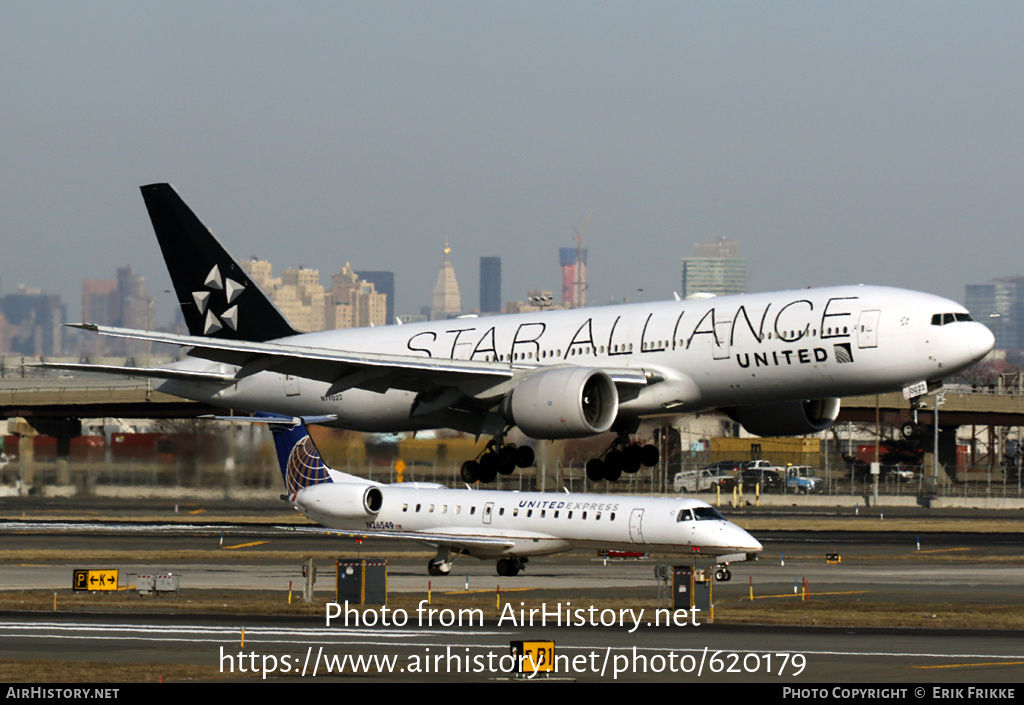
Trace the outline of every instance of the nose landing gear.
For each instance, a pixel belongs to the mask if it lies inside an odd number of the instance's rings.
[[[445,576],[449,574],[452,568],[454,556],[450,550],[446,548],[439,548],[436,556],[428,562],[428,573],[432,576]]]

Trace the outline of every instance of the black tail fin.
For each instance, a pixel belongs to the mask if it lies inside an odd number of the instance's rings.
[[[191,335],[260,342],[293,335],[297,332],[273,303],[215,238],[169,184],[153,184],[140,187],[185,320]]]

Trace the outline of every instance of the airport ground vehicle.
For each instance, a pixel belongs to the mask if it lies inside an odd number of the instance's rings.
[[[724,491],[730,490],[737,485],[735,476],[716,466],[711,466],[700,469],[680,472],[676,474],[673,483],[673,487],[676,492],[685,492],[692,493],[696,492],[713,491],[717,486]]]
[[[819,493],[824,490],[824,481],[818,477],[815,469],[808,466],[796,465],[785,468],[786,478],[786,490],[790,492],[805,493],[803,494]]]
[[[765,467],[755,466],[742,469],[737,479],[745,492],[754,490],[760,485],[760,492],[767,492],[782,491],[783,485],[782,477],[777,469],[772,469]]]

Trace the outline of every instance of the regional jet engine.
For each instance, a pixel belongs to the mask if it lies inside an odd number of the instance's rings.
[[[341,519],[361,519],[374,516],[380,511],[383,501],[383,495],[381,489],[375,485],[351,483],[337,483],[329,482],[304,488],[297,493],[294,502],[310,515],[316,515]]]

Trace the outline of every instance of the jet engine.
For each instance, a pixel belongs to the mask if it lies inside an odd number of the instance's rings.
[[[824,399],[782,402],[768,404],[736,407],[722,410],[731,418],[742,425],[748,432],[760,436],[779,436],[800,435],[823,431],[832,425],[840,411],[840,398],[825,398]]]
[[[553,439],[585,437],[605,432],[611,428],[618,411],[618,394],[614,383],[608,374],[598,369],[578,367],[561,367],[536,372],[518,384],[504,400],[502,406],[503,415],[526,435],[535,439]]]
[[[305,511],[341,519],[361,519],[374,516],[380,511],[383,501],[383,494],[379,486],[351,483],[325,483],[304,488],[297,493],[294,502]]]

